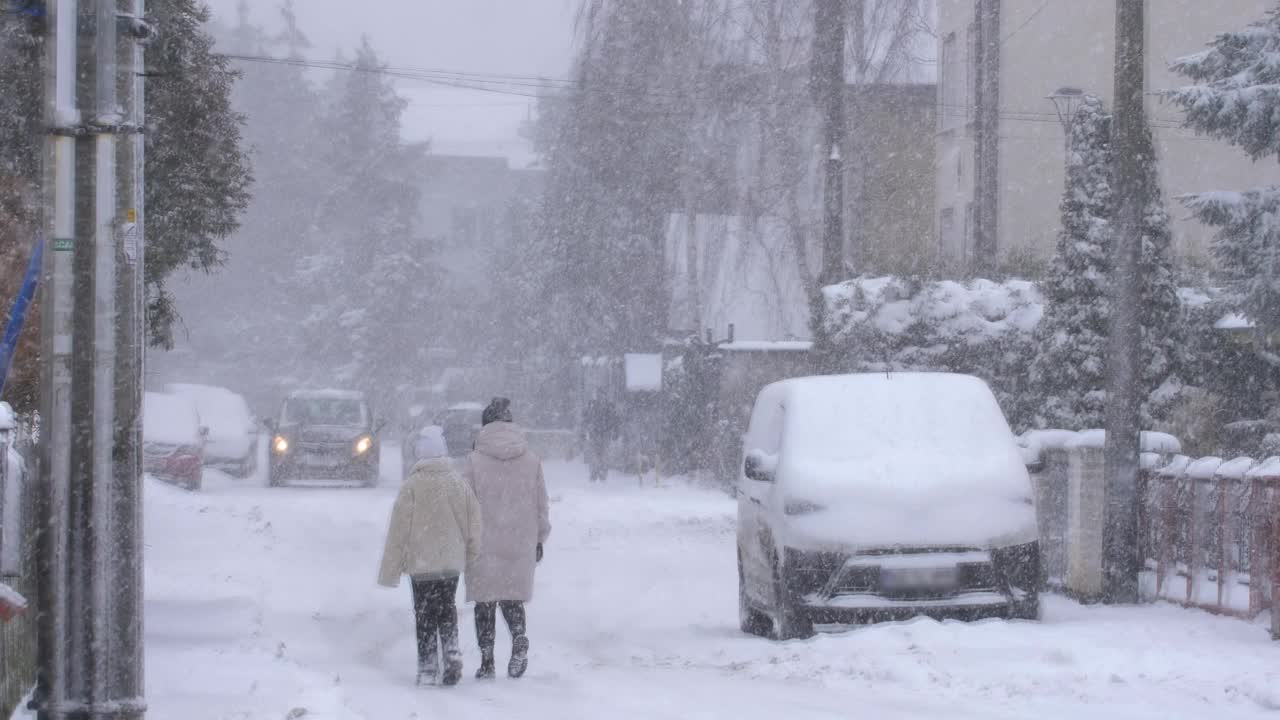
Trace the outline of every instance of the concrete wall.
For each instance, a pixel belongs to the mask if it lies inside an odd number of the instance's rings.
[[[1103,0],[1039,3],[1005,0],[1001,12],[1001,77],[999,247],[1001,254],[1023,251],[1044,259],[1052,254],[1058,227],[1064,168],[1064,136],[1053,104],[1045,97],[1060,87],[1075,87],[1100,96],[1110,107],[1113,91],[1114,41],[1114,2]],[[1147,104],[1154,129],[1166,200],[1174,220],[1175,250],[1185,258],[1206,259],[1213,231],[1191,219],[1175,198],[1182,194],[1215,189],[1238,189],[1280,183],[1280,164],[1270,160],[1254,164],[1237,149],[1181,128],[1181,113],[1152,96]],[[1169,62],[1202,49],[1218,32],[1241,28],[1264,17],[1273,4],[1270,0],[1160,0],[1148,3],[1147,86],[1153,92],[1186,84],[1167,70]],[[962,166],[973,162],[972,129],[965,124],[949,128],[941,123],[938,140],[938,227],[942,233],[942,214],[950,210],[962,217],[964,202],[973,197],[973,176]],[[948,61],[940,44],[940,83],[963,82],[963,97],[972,102],[972,79],[965,64],[975,0],[939,0],[939,43],[945,45],[953,32],[956,51]],[[963,258],[965,250],[957,239],[940,236],[949,257]],[[956,92],[940,86],[939,97],[954,97]],[[965,110],[943,106],[950,113]]]

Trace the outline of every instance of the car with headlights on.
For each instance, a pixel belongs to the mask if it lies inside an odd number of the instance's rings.
[[[337,390],[294,391],[283,401],[278,418],[267,425],[272,432],[269,453],[268,485],[281,486],[292,480],[342,480],[355,481],[367,487],[376,485],[379,477],[380,451],[374,419],[365,395],[361,392]]]
[[[740,620],[745,632],[783,639],[808,636],[819,626],[841,626],[914,617],[1036,619],[1039,614],[1040,556],[1031,482],[1015,439],[990,388],[979,378],[945,373],[882,373],[790,379],[769,385],[759,393],[749,422],[738,486],[738,553]]]

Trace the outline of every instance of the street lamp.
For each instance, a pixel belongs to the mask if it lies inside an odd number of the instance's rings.
[[[1053,103],[1064,132],[1064,140],[1065,150],[1069,154],[1071,150],[1071,125],[1076,112],[1086,96],[1082,89],[1073,87],[1062,87],[1045,97]]]

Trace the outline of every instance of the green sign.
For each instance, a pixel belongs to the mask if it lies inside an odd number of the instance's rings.
[[[71,252],[74,248],[75,242],[75,238],[54,238],[52,245],[54,251],[63,252]]]

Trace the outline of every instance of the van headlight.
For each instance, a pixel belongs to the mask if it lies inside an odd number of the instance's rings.
[[[284,454],[288,452],[290,446],[286,438],[282,436],[276,436],[272,443],[272,448],[276,454]]]
[[[372,438],[366,436],[359,439],[355,446],[355,453],[358,455],[362,455],[368,452],[372,448],[373,444]]]

